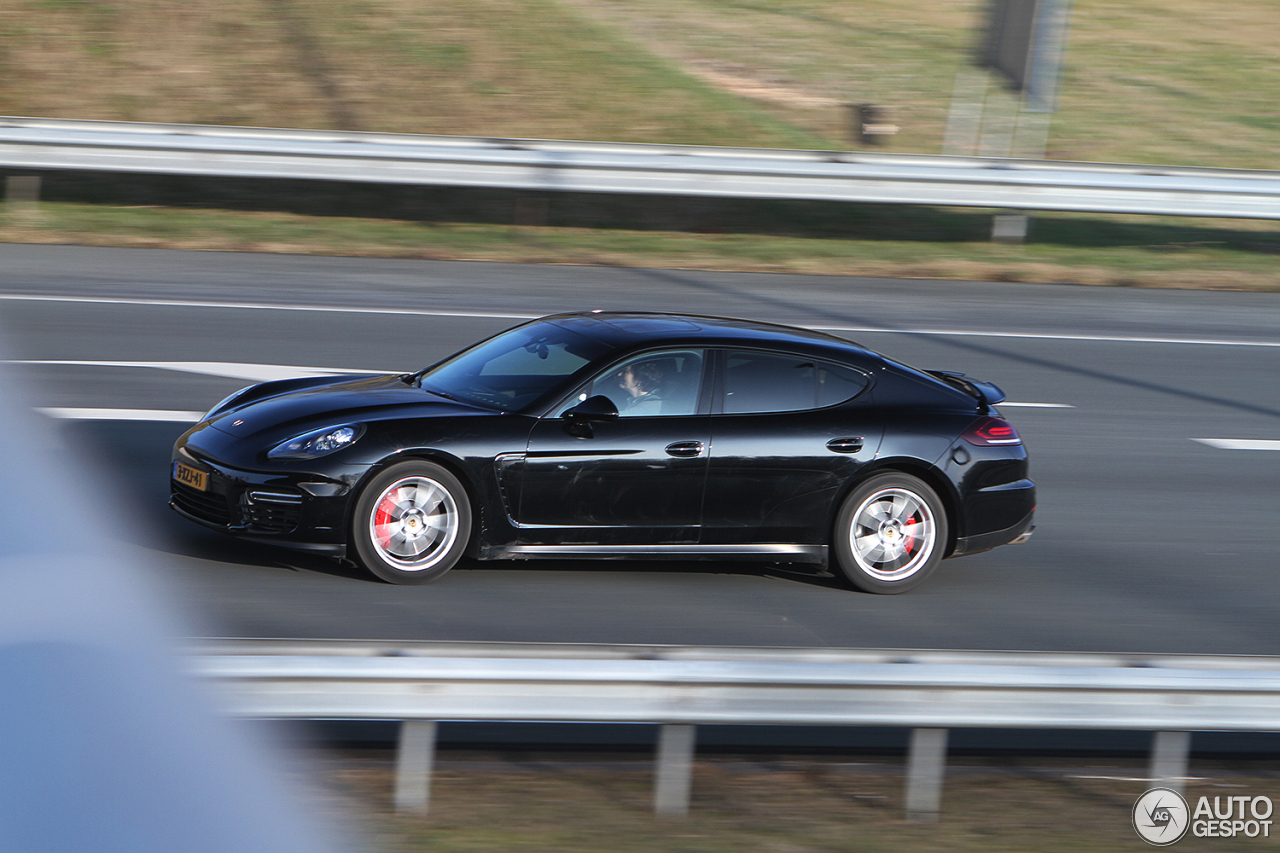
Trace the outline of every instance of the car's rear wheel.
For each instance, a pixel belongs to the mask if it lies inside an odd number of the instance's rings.
[[[456,477],[438,464],[415,460],[393,465],[374,477],[365,487],[357,500],[352,528],[352,538],[358,560],[370,571],[383,580],[397,584],[425,584],[443,575],[456,564],[465,550],[471,529],[471,506],[465,490]]]
[[[915,477],[895,472],[876,475],[860,485],[846,498],[837,516],[831,545],[837,564],[852,583],[864,591],[883,594],[901,593],[918,586],[936,568],[946,548],[948,529],[945,510],[938,496],[927,484]]]

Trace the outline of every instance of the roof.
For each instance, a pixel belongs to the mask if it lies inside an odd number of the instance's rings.
[[[880,356],[854,342],[825,333],[784,325],[721,317],[675,313],[586,311],[553,315],[542,319],[615,347],[628,347],[651,342],[678,345],[702,345],[759,343],[800,345],[808,350],[817,347],[866,356]]]

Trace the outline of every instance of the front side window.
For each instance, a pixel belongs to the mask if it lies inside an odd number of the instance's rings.
[[[420,387],[443,396],[505,411],[517,411],[532,402],[591,361],[604,355],[609,350],[606,345],[551,323],[534,323],[515,328],[480,343],[423,372],[417,380]]]
[[[751,351],[729,351],[725,356],[723,412],[727,414],[781,412],[814,409],[838,404],[854,397],[868,386],[868,378],[854,369],[801,356]]]
[[[697,412],[704,356],[702,350],[679,350],[643,354],[613,366],[595,378],[572,399],[571,405],[596,395],[603,395],[613,401],[622,417],[691,415]]]

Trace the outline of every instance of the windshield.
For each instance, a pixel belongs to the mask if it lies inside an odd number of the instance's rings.
[[[550,323],[542,322],[521,326],[498,335],[459,353],[420,374],[417,381],[420,387],[443,396],[505,411],[517,411],[535,400],[585,365],[609,351],[609,346]]]

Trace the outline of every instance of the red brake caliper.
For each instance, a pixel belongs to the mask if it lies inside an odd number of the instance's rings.
[[[919,512],[917,512],[906,525],[903,526],[903,533],[905,538],[904,547],[905,552],[910,555],[913,551],[918,538],[913,528],[920,524],[919,517]]]
[[[395,506],[392,496],[388,495],[380,502],[375,515],[375,527],[380,545],[384,548],[388,547],[391,536],[389,525],[393,519],[391,511]]]

